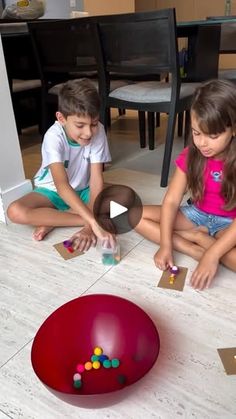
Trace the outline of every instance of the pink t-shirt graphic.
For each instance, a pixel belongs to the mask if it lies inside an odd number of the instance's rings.
[[[201,201],[195,202],[194,201],[194,205],[199,209],[205,212],[210,214],[229,217],[236,218],[236,207],[229,211],[224,210],[225,201],[221,194],[221,185],[223,174],[224,162],[221,160],[216,160],[212,158],[207,158],[206,162],[203,179],[205,184],[203,197]],[[180,169],[186,173],[187,171],[187,163],[188,147],[186,147],[178,156],[175,162]]]

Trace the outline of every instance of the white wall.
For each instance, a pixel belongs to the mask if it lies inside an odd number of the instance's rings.
[[[6,216],[6,209],[10,202],[22,196],[26,193],[32,190],[32,185],[30,180],[26,180],[24,172],[21,153],[17,131],[11,99],[3,51],[1,37],[0,35],[0,98],[1,102],[0,117],[0,125],[1,129],[0,134],[0,221],[5,222],[7,221]]]
[[[70,16],[70,12],[73,10],[83,11],[83,0],[74,0],[74,1],[76,5],[75,7],[71,7],[70,4],[71,4],[71,0],[45,0],[45,4],[46,8],[43,18],[69,18]]]
[[[77,0],[45,0],[45,14],[41,18],[69,18],[71,11],[77,10],[78,11],[87,11],[91,15],[111,14],[122,13],[134,12],[135,8],[135,0]],[[6,4],[11,4],[14,0],[6,0]]]
[[[135,0],[79,0],[45,0],[46,7],[46,11],[43,18],[66,18],[70,17],[70,13],[72,10],[85,11],[89,12],[89,15],[114,14],[112,13],[123,13],[134,12],[135,8]],[[75,7],[71,6],[71,2],[75,2]]]

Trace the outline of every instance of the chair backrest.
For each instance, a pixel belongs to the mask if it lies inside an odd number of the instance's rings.
[[[6,63],[9,80],[12,80],[13,78],[22,79],[34,79],[39,78],[39,74],[38,69],[33,50],[31,41],[29,35],[26,33],[2,33],[2,41],[3,47]]]
[[[68,74],[79,72],[96,72],[97,68],[93,47],[92,37],[88,22],[86,18],[80,18],[76,19],[70,19],[46,22],[40,20],[28,23],[28,26],[40,72],[41,78],[44,83],[51,82],[57,83],[68,79]]]
[[[102,85],[102,91],[105,86],[108,92],[109,88],[109,73],[114,72],[118,74],[156,74],[171,73],[178,85],[180,84],[179,75],[178,49],[177,45],[176,26],[175,9],[166,9],[157,11],[141,13],[132,13],[99,17],[98,16],[93,26],[94,30],[94,37],[96,41],[96,50],[99,72],[100,82]]]

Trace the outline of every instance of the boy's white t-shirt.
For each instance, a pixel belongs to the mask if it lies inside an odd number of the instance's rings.
[[[105,163],[111,161],[111,159],[105,131],[103,126],[99,121],[97,133],[93,136],[89,145],[84,146],[74,143],[68,139],[64,130],[57,120],[48,130],[45,134],[42,145],[42,163],[40,168],[34,178],[34,183],[35,187],[41,187],[56,191],[56,188],[52,178],[50,169],[48,167],[51,163],[61,162],[63,163],[67,173],[70,185],[74,190],[79,191],[89,186],[90,174],[90,165],[94,163]]]

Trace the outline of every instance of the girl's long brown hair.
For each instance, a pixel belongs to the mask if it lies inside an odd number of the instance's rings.
[[[214,135],[223,133],[229,126],[235,134],[236,126],[236,85],[229,81],[216,79],[207,82],[203,84],[197,89],[193,98],[191,109],[197,119],[199,127],[204,134]],[[187,177],[188,188],[194,202],[201,200],[204,190],[203,176],[206,159],[195,146],[192,139],[192,132],[190,132],[189,150],[187,166],[188,166]],[[233,136],[231,141],[225,152],[223,175],[221,193],[225,200],[225,209],[229,210],[236,206],[236,137]]]

